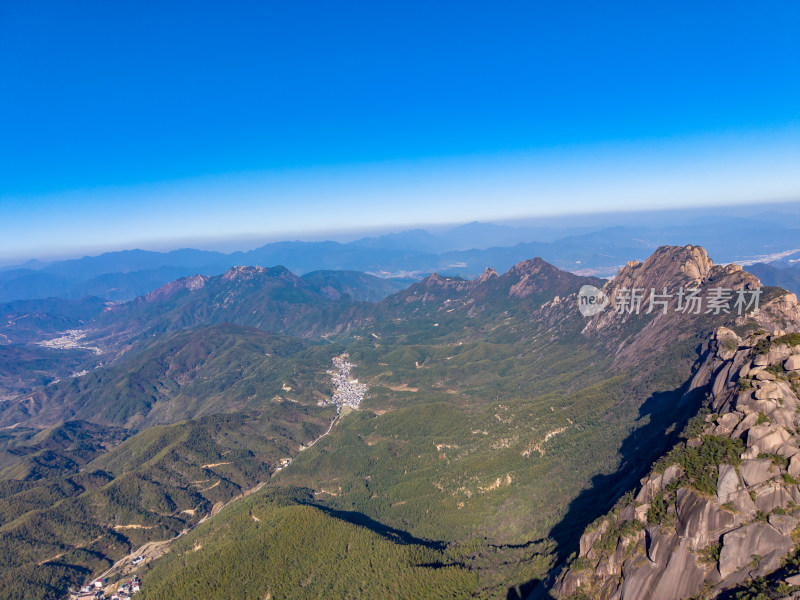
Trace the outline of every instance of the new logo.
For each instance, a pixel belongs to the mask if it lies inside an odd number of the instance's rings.
[[[578,294],[578,308],[583,316],[592,316],[599,313],[604,310],[610,301],[607,295],[600,289],[591,285],[583,285]]]

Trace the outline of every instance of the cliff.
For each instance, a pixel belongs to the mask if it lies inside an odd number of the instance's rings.
[[[550,593],[557,599],[675,600],[689,598],[800,598],[800,493],[800,334],[749,328],[719,328],[707,345],[704,360],[689,388],[707,393],[705,406],[683,432],[683,441],[655,463],[638,488],[621,497],[612,511],[589,526],[580,540],[580,549],[556,580]],[[791,293],[772,300],[754,320],[763,326],[779,321],[797,332],[797,300]]]

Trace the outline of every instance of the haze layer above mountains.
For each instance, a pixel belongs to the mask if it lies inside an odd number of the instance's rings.
[[[770,263],[771,269],[764,267],[758,273],[768,285],[782,285],[793,291],[800,291],[800,215],[796,204],[778,205],[774,211],[727,217],[695,211],[630,215],[620,221],[624,226],[604,226],[613,220],[599,216],[593,225],[576,218],[572,224],[566,219],[544,225],[507,225],[472,223],[449,229],[414,230],[363,238],[345,243],[330,241],[314,242],[292,241],[270,243],[250,251],[229,253],[189,249],[161,252],[128,250],[75,259],[43,263],[36,261],[0,269],[0,302],[56,296],[75,299],[93,295],[111,301],[129,300],[177,278],[196,274],[217,275],[236,265],[283,266],[300,275],[321,270],[350,270],[374,274],[387,280],[380,292],[381,298],[433,272],[469,278],[477,277],[488,265],[502,272],[521,261],[537,255],[559,268],[582,274],[610,277],[629,259],[644,260],[659,245],[701,244],[721,262]],[[375,296],[355,299],[377,300]]]

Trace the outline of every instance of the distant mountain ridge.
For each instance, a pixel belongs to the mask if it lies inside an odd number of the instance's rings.
[[[609,227],[603,218],[591,225],[517,226],[475,222],[444,230],[430,231],[419,229],[364,238],[345,243],[332,241],[311,242],[295,241],[274,242],[249,251],[223,252],[189,249],[160,252],[133,250],[111,252],[91,257],[45,263],[30,261],[18,267],[0,269],[0,302],[54,296],[77,299],[87,295],[95,295],[108,300],[123,301],[142,295],[174,279],[195,274],[218,275],[235,265],[254,265],[266,268],[281,265],[300,275],[319,270],[346,270],[370,273],[384,278],[403,277],[421,278],[433,272],[469,278],[477,278],[487,265],[501,272],[532,256],[539,256],[562,269],[586,275],[610,276],[629,259],[643,260],[656,248],[663,245],[701,244],[721,261],[770,262],[771,258],[797,249],[800,238],[800,219],[792,213],[773,212],[751,217],[715,217],[716,227],[708,227],[706,218],[686,216],[682,224],[676,224],[674,218],[629,219],[629,225]]]

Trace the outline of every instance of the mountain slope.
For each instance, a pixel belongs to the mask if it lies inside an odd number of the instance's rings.
[[[321,436],[335,414],[332,409],[285,402],[271,405],[261,411],[209,416],[174,425],[153,427],[131,437],[89,463],[64,464],[60,473],[32,480],[3,480],[0,489],[0,598],[31,598],[59,600],[66,595],[67,587],[79,585],[93,573],[100,573],[147,542],[169,540],[220,509],[223,504],[267,481],[285,459],[292,459],[302,446]]]
[[[387,533],[381,534],[362,526],[350,523],[317,506],[308,490],[291,489],[262,491],[238,503],[185,536],[143,579],[144,599],[199,597],[209,600],[247,599],[252,598],[295,599],[328,597],[339,598],[361,597],[366,593],[375,599],[418,598],[450,600],[471,598],[477,584],[477,576],[457,563],[452,564],[446,552],[426,547],[424,540],[402,543]]]
[[[233,267],[220,276],[208,277],[198,275],[174,281],[130,302],[112,307],[100,315],[93,324],[93,337],[103,346],[118,346],[145,340],[164,333],[204,325],[211,325],[229,322],[279,333],[284,333],[303,328],[299,324],[305,316],[314,315],[327,308],[334,308],[341,304],[281,266],[269,269],[258,267]]]
[[[113,424],[137,429],[156,424],[165,424],[209,414],[261,407],[276,397],[284,396],[314,404],[326,388],[322,374],[334,351],[321,349],[321,354],[306,342],[249,328],[224,324],[179,332],[158,341],[150,347],[110,367],[97,369],[90,373],[51,385],[11,402],[0,404],[0,425],[26,424],[30,426],[45,426],[63,420],[81,419],[102,424]]]
[[[591,525],[581,539],[580,551],[554,587],[555,598],[601,598],[672,600],[697,596],[733,598],[739,586],[751,587],[748,580],[775,574],[763,590],[785,588],[775,598],[788,594],[793,588],[782,581],[800,573],[796,544],[800,496],[800,438],[797,434],[800,385],[800,334],[767,336],[764,332],[740,339],[731,329],[718,329],[711,352],[692,385],[708,387],[709,403],[684,432],[686,440],[657,461],[636,491],[621,498],[614,511]],[[757,595],[742,590],[735,598],[753,598]],[[787,557],[794,560],[783,570]],[[790,580],[800,585],[800,576]]]

